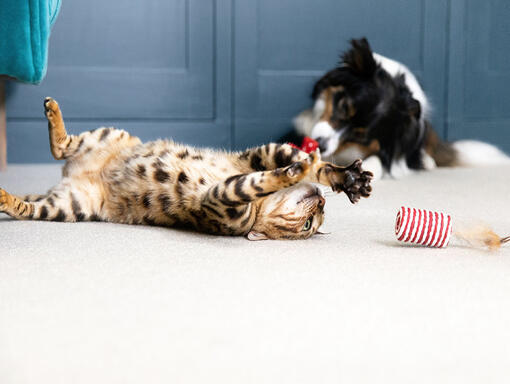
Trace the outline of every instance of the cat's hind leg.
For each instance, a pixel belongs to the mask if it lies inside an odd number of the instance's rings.
[[[96,221],[100,218],[95,214],[92,206],[88,200],[87,195],[78,190],[66,187],[60,187],[58,186],[47,195],[38,198],[36,201],[26,201],[19,197],[13,195],[0,188],[0,211],[18,220],[36,220],[59,221],[73,222],[80,221]]]
[[[120,148],[136,145],[142,142],[137,137],[129,135],[126,131],[110,128],[100,128],[90,131],[84,132],[79,135],[71,135],[67,133],[60,108],[58,102],[48,96],[44,101],[45,114],[48,120],[48,127],[51,152],[56,160],[65,159],[82,154],[86,154],[96,149],[103,148],[106,146]]]
[[[34,212],[34,203],[26,202],[20,198],[16,196],[10,194],[4,190],[0,188],[0,211],[7,214],[12,217],[19,219],[32,219]]]
[[[45,114],[48,121],[48,128],[50,144],[50,147],[53,157],[57,160],[65,159],[74,154],[79,146],[80,140],[78,136],[72,135],[68,135],[66,130],[61,111],[58,104],[54,99],[47,97],[44,101]]]

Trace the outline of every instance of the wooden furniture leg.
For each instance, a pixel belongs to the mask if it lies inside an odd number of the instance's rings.
[[[6,130],[7,132],[6,121],[5,93],[5,80],[0,77],[0,171],[5,171],[7,167],[7,137]]]

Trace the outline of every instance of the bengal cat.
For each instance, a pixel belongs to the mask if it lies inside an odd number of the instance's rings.
[[[139,139],[122,130],[110,128],[101,128],[78,135],[67,135],[59,105],[53,98],[46,98],[44,104],[48,125],[51,152],[56,159],[65,159],[62,180],[44,195],[13,196],[0,188],[0,210],[17,219],[26,219],[77,222],[82,221],[105,221],[119,223],[190,227],[198,231],[221,235],[242,235],[251,240],[272,239],[304,239],[314,235],[322,223],[325,200],[320,190],[309,182],[316,182],[329,186],[336,192],[344,191],[352,203],[370,195],[371,173],[362,171],[360,159],[346,168],[321,161],[318,153],[307,154],[286,144],[268,144],[241,152],[228,152],[196,148],[175,143],[169,140],[159,140],[143,144]]]

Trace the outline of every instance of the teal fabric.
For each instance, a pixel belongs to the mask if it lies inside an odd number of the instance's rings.
[[[0,0],[0,74],[16,78],[21,81],[36,84],[40,82],[45,76],[47,67],[48,45],[50,31],[60,8],[61,0]]]

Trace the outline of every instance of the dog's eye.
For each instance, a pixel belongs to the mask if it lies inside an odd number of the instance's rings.
[[[348,120],[352,118],[355,114],[355,109],[350,99],[342,96],[342,97],[338,99],[337,103],[336,112],[338,117],[342,120]]]
[[[353,139],[359,140],[363,140],[366,139],[367,133],[366,129],[355,129],[352,133]]]
[[[307,231],[311,229],[312,224],[313,220],[313,216],[310,216],[305,223],[303,227],[303,231]]]

